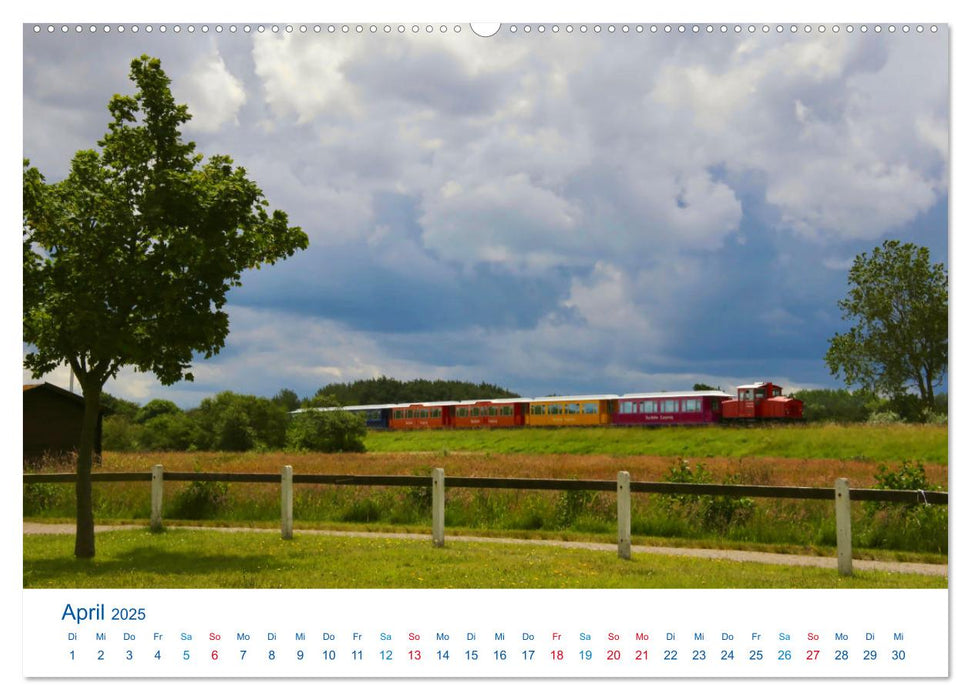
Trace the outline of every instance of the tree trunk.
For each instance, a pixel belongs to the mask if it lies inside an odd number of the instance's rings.
[[[82,387],[85,405],[78,453],[76,483],[76,504],[77,508],[75,554],[76,558],[94,558],[95,552],[94,523],[91,474],[100,406],[101,385],[92,386],[91,382],[85,381],[79,377]]]

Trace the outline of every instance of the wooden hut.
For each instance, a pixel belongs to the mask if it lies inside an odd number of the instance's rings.
[[[46,456],[57,458],[78,451],[84,411],[84,398],[49,383],[23,385],[23,458],[25,463],[35,462]],[[99,413],[95,444],[95,458],[101,457],[102,417]]]

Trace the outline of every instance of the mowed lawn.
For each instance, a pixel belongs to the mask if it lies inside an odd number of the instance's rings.
[[[157,535],[141,529],[98,533],[96,558],[87,562],[74,559],[72,535],[24,535],[23,584],[25,588],[590,588],[946,588],[947,578],[866,571],[842,578],[832,569],[718,561],[675,556],[636,554],[631,561],[622,561],[614,552],[502,543],[448,542],[444,548],[434,548],[429,541],[297,534],[294,540],[285,541],[273,533],[222,532],[173,529]]]

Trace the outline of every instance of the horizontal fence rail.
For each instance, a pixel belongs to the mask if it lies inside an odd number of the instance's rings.
[[[669,482],[632,482],[630,488],[632,493],[650,493],[672,495],[697,495],[738,497],[831,500],[836,495],[833,487],[803,487],[725,484],[700,484]],[[613,480],[549,479],[481,477],[447,477],[447,487],[453,488],[573,491],[615,491],[618,483]],[[315,484],[373,486],[431,486],[433,477],[406,475],[367,475],[293,474],[293,484]],[[850,488],[850,498],[854,501],[886,502],[948,505],[948,491],[936,491],[874,489]],[[169,472],[164,472],[164,481],[212,481],[232,483],[280,483],[281,475],[272,473]],[[90,475],[93,482],[151,481],[151,472],[101,472]],[[23,483],[73,483],[77,476],[73,473],[27,473],[23,475]]]
[[[934,505],[948,505],[948,492],[915,490],[849,489],[847,479],[837,479],[833,488],[723,484],[699,484],[668,482],[631,482],[629,472],[620,471],[616,480],[545,479],[485,477],[446,477],[442,468],[435,468],[430,476],[396,475],[294,474],[291,466],[284,466],[279,473],[165,472],[161,465],[155,465],[150,472],[99,472],[90,474],[93,482],[151,482],[151,508],[150,527],[154,532],[162,529],[163,485],[165,481],[248,483],[280,484],[281,502],[281,537],[288,540],[293,537],[293,484],[368,486],[426,487],[432,490],[432,539],[435,547],[444,547],[445,485],[451,488],[617,492],[618,554],[623,559],[631,559],[631,493],[745,498],[834,500],[837,526],[837,567],[840,575],[852,575],[852,557],[850,519],[850,502],[857,501]],[[23,483],[75,483],[77,474],[73,473],[24,473]]]

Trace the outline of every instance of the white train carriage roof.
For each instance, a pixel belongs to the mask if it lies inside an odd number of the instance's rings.
[[[698,398],[709,397],[726,398],[731,399],[735,396],[719,390],[704,390],[700,391],[682,391],[631,393],[625,394],[618,397],[621,399],[652,399],[675,398]]]
[[[585,395],[563,396],[556,396],[538,397],[531,399],[525,399],[526,402],[573,402],[588,401],[611,400],[619,398],[617,394],[602,394],[600,395]]]
[[[311,411],[357,411],[380,410],[393,408],[399,404],[378,404],[374,405],[359,405],[347,406],[325,407],[316,407],[299,409],[289,412],[292,414],[296,414]]]

